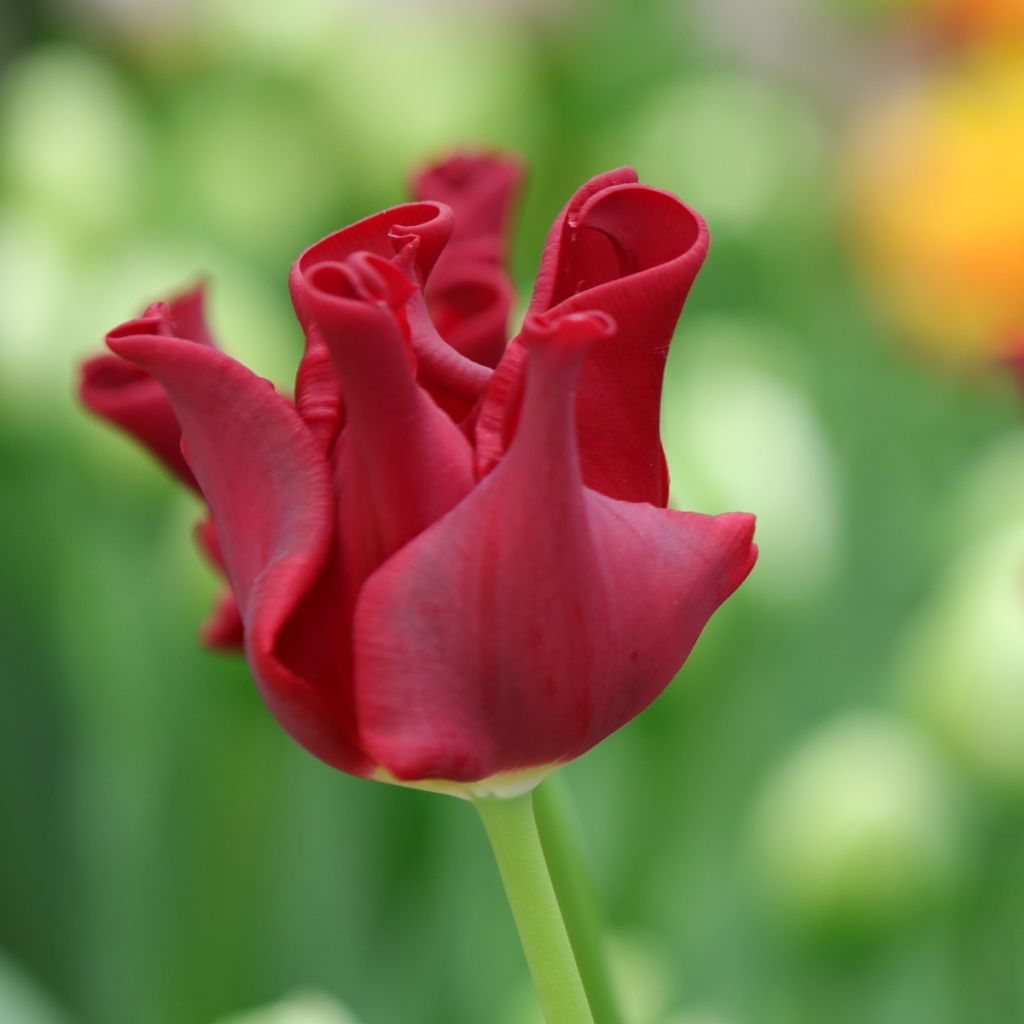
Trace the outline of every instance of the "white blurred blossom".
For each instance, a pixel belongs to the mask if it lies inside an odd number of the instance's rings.
[[[754,830],[756,859],[769,901],[787,919],[803,928],[848,928],[869,933],[899,925],[943,896],[958,876],[960,840],[954,804],[942,763],[928,742],[911,724],[880,713],[851,713],[825,725],[785,759],[767,781],[757,808]]]
[[[108,235],[114,225],[129,224],[140,202],[140,181],[145,165],[145,130],[133,96],[110,63],[99,56],[66,44],[34,48],[7,70],[0,96],[0,174],[6,181],[8,196],[48,216],[67,233],[89,229]]]
[[[672,507],[710,512],[749,511],[756,513],[759,562],[745,589],[772,599],[799,599],[818,592],[835,568],[839,534],[838,472],[832,446],[806,396],[798,386],[756,359],[757,355],[781,349],[766,326],[725,317],[684,320],[683,335],[673,349],[662,409],[662,436],[672,477]]]
[[[215,1024],[358,1024],[355,1017],[344,1007],[330,996],[312,991],[295,993],[274,1004],[237,1015],[219,1019]]]

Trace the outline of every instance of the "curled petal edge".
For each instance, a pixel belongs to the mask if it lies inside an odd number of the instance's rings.
[[[314,587],[334,545],[334,494],[329,468],[316,441],[289,402],[240,363],[221,352],[153,334],[115,337],[110,347],[162,382],[181,424],[193,470],[210,507],[228,576],[244,623],[246,655],[265,701],[286,730],[318,757],[346,772],[365,775],[371,768],[355,736],[354,724],[340,694],[322,680],[307,679],[282,660],[278,651],[280,637]]]

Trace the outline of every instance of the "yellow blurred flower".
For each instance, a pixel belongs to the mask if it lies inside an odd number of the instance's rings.
[[[932,352],[959,359],[982,360],[1001,353],[1024,322],[1024,50],[1007,44],[974,52],[959,66],[921,82],[867,113],[855,133],[848,166],[853,225],[861,256],[882,307],[900,330]]]

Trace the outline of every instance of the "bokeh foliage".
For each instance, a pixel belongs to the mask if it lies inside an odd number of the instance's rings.
[[[687,307],[670,361],[663,422],[677,505],[712,512],[741,508],[758,513],[762,561],[749,583],[716,617],[678,681],[651,710],[565,772],[576,797],[633,1024],[1003,1024],[1024,1018],[1024,541],[1024,433],[1014,388],[999,370],[937,365],[906,346],[865,295],[849,242],[858,212],[843,187],[848,123],[886,101],[880,82],[859,90],[833,68],[867,67],[908,15],[895,3],[807,5],[819,47],[757,56],[743,6],[639,2],[469,3],[66,3],[0,6],[0,516],[3,708],[0,724],[0,1021],[204,1024],[304,989],[335,996],[362,1022],[513,1023],[532,1019],[524,966],[479,823],[460,802],[341,777],[297,749],[271,721],[238,661],[201,650],[193,636],[214,589],[189,537],[198,510],[135,449],[74,406],[74,367],[110,326],[201,274],[210,278],[213,324],[230,352],[287,386],[302,340],[287,303],[286,270],[301,247],[338,226],[401,200],[409,167],[455,143],[483,143],[522,152],[532,171],[515,245],[515,274],[525,296],[545,231],[566,196],[590,174],[627,161],[707,214],[713,249]]]

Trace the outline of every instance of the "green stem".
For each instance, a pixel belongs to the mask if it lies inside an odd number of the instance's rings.
[[[590,1008],[549,873],[535,820],[531,793],[511,798],[482,797],[475,801],[491,843],[545,1019],[548,1024],[594,1024]]]
[[[589,866],[583,854],[578,821],[562,772],[558,772],[547,778],[534,792],[534,810],[544,852],[575,957],[596,1024],[622,1024],[623,1019],[614,994],[603,939],[603,929]]]

